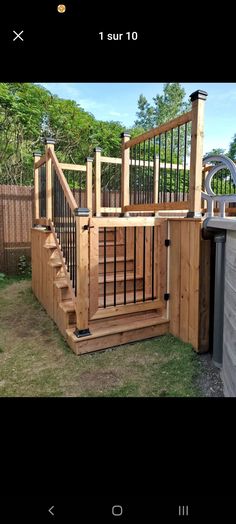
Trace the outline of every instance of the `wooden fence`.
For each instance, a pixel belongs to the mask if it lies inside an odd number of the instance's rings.
[[[31,241],[31,229],[33,218],[33,188],[28,186],[4,185],[0,185],[0,272],[8,274],[17,274],[18,270],[19,257],[23,255],[30,261]]]

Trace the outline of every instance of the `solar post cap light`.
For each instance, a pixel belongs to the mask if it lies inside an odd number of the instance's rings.
[[[63,4],[59,4],[57,7],[57,11],[60,13],[65,13],[66,9],[66,6]]]

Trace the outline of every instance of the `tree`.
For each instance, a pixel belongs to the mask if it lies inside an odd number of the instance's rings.
[[[0,83],[0,184],[33,184],[33,151],[45,148],[43,144],[45,137],[52,136],[56,141],[56,150],[59,161],[84,164],[86,156],[92,156],[94,147],[99,145],[103,150],[103,154],[109,156],[121,156],[120,146],[121,144],[120,135],[124,128],[119,122],[107,122],[97,121],[93,115],[87,112],[74,101],[61,99],[41,86],[29,83]]]
[[[148,102],[146,98],[143,94],[140,94],[138,101],[138,110],[136,114],[137,115],[137,119],[134,123],[135,127],[141,127],[143,130],[147,130],[155,126],[155,108],[151,106]]]
[[[163,94],[161,95],[157,94],[153,99],[154,105],[151,105],[143,94],[139,95],[138,104],[137,119],[134,124],[134,128],[138,126],[145,130],[152,128],[173,119],[179,115],[189,110],[190,108],[190,103],[185,101],[185,91],[179,83],[165,83],[163,89]]]
[[[236,162],[236,134],[235,134],[229,146],[229,150],[228,154],[231,159]]]

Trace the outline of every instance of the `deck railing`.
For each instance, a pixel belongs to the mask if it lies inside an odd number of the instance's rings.
[[[154,204],[156,211],[164,209],[183,209],[183,202],[186,202],[184,208],[189,210],[190,214],[194,216],[200,216],[201,210],[201,190],[202,168],[203,136],[204,104],[207,94],[203,91],[197,91],[191,95],[192,110],[180,116],[169,122],[131,139],[129,134],[123,132],[122,155],[122,209],[124,213],[149,210]],[[166,202],[171,202],[171,206],[166,206]]]

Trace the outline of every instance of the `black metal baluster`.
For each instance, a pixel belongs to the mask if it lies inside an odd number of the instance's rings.
[[[158,189],[159,193],[161,196],[160,202],[163,202],[162,193],[162,184],[161,167],[161,133],[159,136],[159,174]],[[159,203],[159,198],[158,201]]]
[[[145,163],[146,151],[145,149],[146,143],[144,140],[143,155],[143,202],[141,203],[146,203],[146,185],[145,168]]]
[[[155,182],[154,178],[156,175],[155,171],[156,161],[156,137],[154,137],[154,141],[153,143],[154,147],[153,160],[153,186],[152,184],[153,189],[153,193],[152,202],[154,202],[154,188]]]
[[[143,302],[145,302],[145,278],[146,260],[146,228],[144,225],[143,230]]]
[[[148,153],[147,151],[148,157],[147,174],[147,203],[150,203],[150,139],[148,139]]]
[[[132,185],[133,178],[132,167],[132,157],[133,149],[131,146],[130,151],[130,189],[129,187],[130,193],[130,204],[133,204],[133,200],[132,196],[133,198]]]
[[[80,171],[79,176],[79,207],[82,207],[82,174]]]
[[[111,164],[109,164],[108,173],[108,207],[111,207],[111,200],[110,196],[111,190]]]
[[[153,301],[155,297],[154,296],[154,255],[155,233],[155,228],[156,227],[152,226],[152,299]]]
[[[165,143],[164,156],[165,154],[164,161],[164,202],[166,202],[166,198],[167,186],[166,182],[167,174],[166,164],[167,162],[167,132],[165,132]]]
[[[177,165],[176,182],[176,191],[175,200],[178,201],[179,183],[179,154],[180,136],[180,126],[178,126],[177,146]]]
[[[134,228],[134,303],[136,303],[136,225]]]
[[[104,308],[106,308],[106,227],[104,227]]]
[[[116,306],[116,232],[117,228],[115,226],[114,231],[114,306]]]
[[[126,304],[126,265],[127,247],[127,237],[126,233],[127,229],[128,228],[124,227],[124,304]]]
[[[134,204],[138,203],[136,201],[136,192],[137,176],[136,164],[137,160],[137,148],[135,144],[134,155],[134,163],[135,161],[134,171],[135,175],[134,173]]]
[[[139,142],[139,168],[137,169],[139,169],[138,173],[139,171],[138,186],[138,204],[142,203],[141,202],[141,197],[140,199],[141,193],[141,171],[140,166],[141,168],[140,164],[141,160],[141,145]]]
[[[187,147],[187,122],[185,125],[184,148],[184,169],[183,186],[183,202],[185,199],[185,193],[186,175],[186,165]]]

